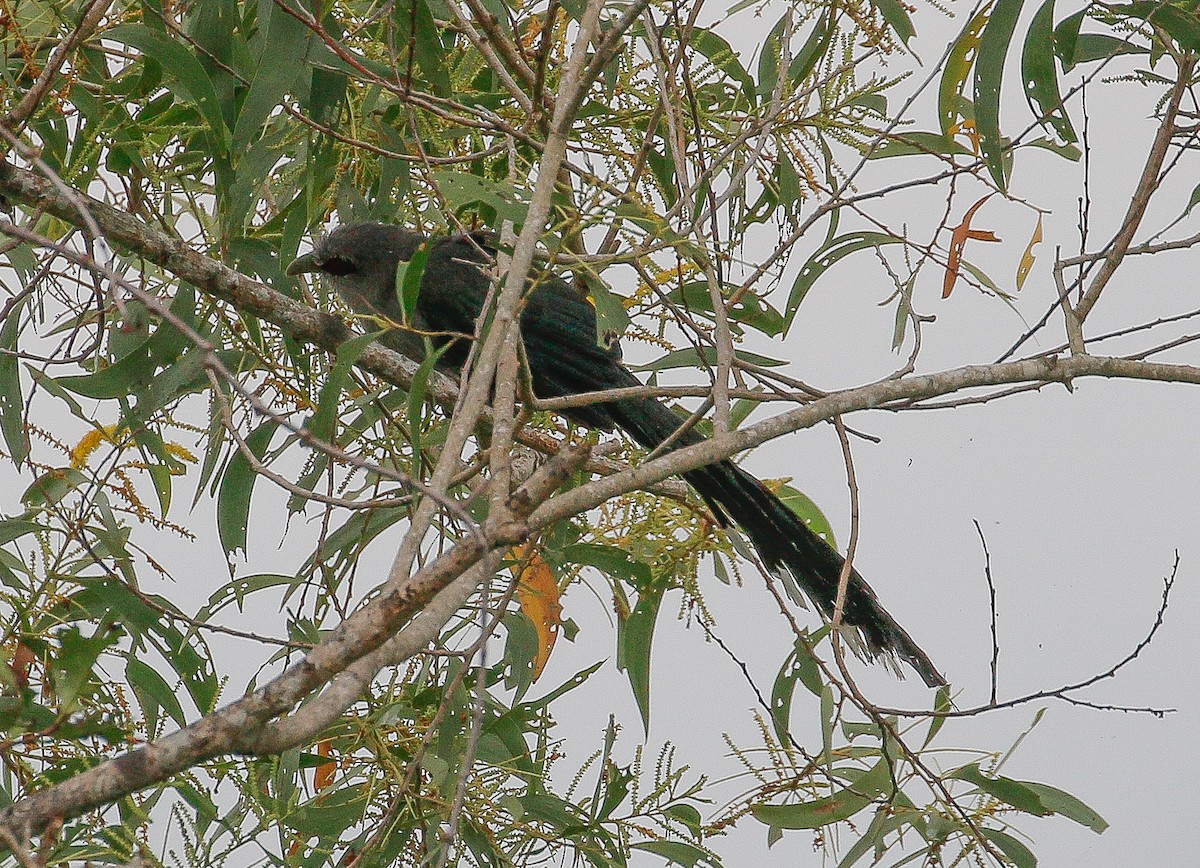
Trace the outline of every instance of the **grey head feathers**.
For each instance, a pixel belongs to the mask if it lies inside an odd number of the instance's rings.
[[[399,323],[402,315],[396,288],[396,268],[401,261],[409,261],[425,240],[426,236],[398,226],[379,223],[359,223],[340,226],[318,240],[313,250],[294,261],[286,270],[289,275],[314,272],[325,275],[330,285],[355,313],[392,323]],[[386,345],[412,358],[421,358],[424,354],[424,339],[412,332],[394,329],[381,339]],[[383,323],[365,326],[372,330]]]

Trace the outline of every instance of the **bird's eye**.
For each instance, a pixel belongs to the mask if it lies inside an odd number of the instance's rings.
[[[348,275],[358,269],[351,260],[337,256],[333,256],[323,260],[319,263],[321,270],[331,275],[338,276]]]

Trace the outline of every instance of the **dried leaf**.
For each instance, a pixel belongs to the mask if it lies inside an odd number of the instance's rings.
[[[1020,261],[1016,276],[1016,289],[1021,289],[1035,261],[1033,248],[1043,240],[1043,216],[1039,214],[1035,229]]]
[[[977,210],[989,199],[992,193],[979,199],[966,213],[961,223],[953,230],[943,288],[943,298],[948,298],[959,276],[963,249],[968,239],[995,242],[1001,241],[992,230],[973,230],[969,224]]]
[[[27,689],[29,681],[31,668],[36,659],[36,655],[25,643],[18,641],[10,665],[14,681],[20,690]]]
[[[522,546],[512,548],[513,557],[523,565],[518,580],[517,596],[522,610],[535,627],[538,639],[538,653],[533,662],[533,680],[537,679],[543,670],[553,648],[560,630],[562,610],[558,584],[548,565],[535,550]]]
[[[333,782],[337,766],[335,761],[331,760],[316,766],[314,770],[314,788],[317,793],[322,792],[330,787]],[[316,753],[323,757],[330,757],[332,752],[330,739],[323,739],[316,744]]]

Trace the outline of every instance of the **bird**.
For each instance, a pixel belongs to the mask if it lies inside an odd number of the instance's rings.
[[[458,367],[466,362],[477,321],[490,289],[494,237],[483,231],[431,237],[401,226],[382,223],[351,223],[335,227],[288,267],[287,274],[319,273],[357,314],[393,325],[405,322],[397,286],[397,268],[423,250],[426,259],[409,328],[393,328],[380,337],[382,343],[415,359],[424,356],[426,334],[441,351],[440,366]],[[826,619],[833,616],[844,558],[752,474],[726,458],[682,474],[724,529],[736,524],[752,544],[765,568],[775,575],[789,574]],[[643,385],[623,364],[617,341],[598,341],[596,310],[576,287],[545,269],[527,283],[518,323],[533,396],[544,399]],[[947,683],[930,658],[886,610],[859,571],[851,569],[841,622],[858,650],[900,672],[897,662],[907,663],[931,689]],[[653,451],[678,432],[684,420],[668,406],[654,397],[622,397],[561,410],[568,419],[585,427],[609,431],[619,427],[644,449]],[[704,436],[691,429],[678,434],[670,449],[703,443]]]

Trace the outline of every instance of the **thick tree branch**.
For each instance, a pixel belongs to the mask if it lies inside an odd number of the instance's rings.
[[[185,728],[25,798],[0,811],[0,835],[24,843],[56,821],[68,819],[159,782],[212,757],[230,753],[258,753],[269,747],[272,753],[295,745],[280,738],[277,731],[263,730],[267,723],[291,710],[312,693],[382,646],[401,626],[489,553],[523,541],[530,532],[524,517],[563,483],[587,457],[587,448],[564,447],[507,500],[513,520],[488,520],[477,534],[465,538],[434,561],[401,582],[390,582],[379,595],[344,621],[301,660],[269,683]],[[357,685],[366,674],[367,665],[346,676]],[[306,738],[312,730],[300,725],[290,732],[295,737]],[[343,702],[350,695],[341,691]]]

